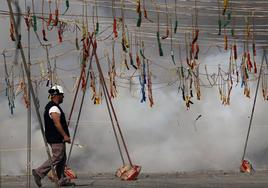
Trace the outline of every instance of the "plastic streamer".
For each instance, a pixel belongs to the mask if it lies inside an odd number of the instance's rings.
[[[31,30],[30,29],[30,8],[28,5],[27,9],[27,13],[25,17],[24,16],[26,27],[27,27],[27,31]]]
[[[178,25],[177,12],[177,0],[175,0],[175,21],[174,32],[176,35]]]
[[[130,42],[129,49],[129,55],[130,63],[134,69],[137,69],[137,66],[135,65],[134,64],[132,53],[132,34],[131,34],[129,42]]]
[[[136,11],[138,14],[138,18],[136,26],[139,27],[141,26],[142,17],[141,4],[140,0],[137,0],[136,5]]]
[[[96,21],[95,34],[96,36],[99,32],[99,27],[98,14],[98,8],[97,1],[96,0],[94,1],[95,3],[95,7],[96,17]],[[94,14],[93,16],[93,21],[94,19]]]
[[[46,37],[45,25],[44,21],[45,23],[44,16],[44,0],[42,0],[42,31],[43,39],[44,41],[48,41],[48,39]]]
[[[63,14],[64,16],[65,14],[68,10],[70,6],[69,1],[70,0],[65,0],[65,3],[66,9]]]
[[[6,95],[8,99],[8,103],[11,113],[11,115],[13,115],[15,106],[14,99],[15,101],[14,85],[13,81],[11,80],[10,79],[10,78],[7,67],[6,62],[6,57],[5,52],[4,50],[2,54],[4,58],[5,74],[6,90]],[[13,67],[12,68],[13,70]]]
[[[256,51],[255,36],[255,26],[254,15],[254,11],[252,14],[252,29],[253,27],[252,36],[252,50],[253,56],[254,68],[254,72],[256,75],[257,71],[257,67],[255,59],[257,54]]]
[[[56,6],[55,13],[55,17],[54,21],[53,26],[57,26],[58,25],[59,17],[59,13],[58,4],[58,0],[55,0],[55,8]]]
[[[244,95],[249,98],[250,98],[250,89],[248,81],[249,78],[247,66],[247,61],[246,57],[247,58],[245,50],[245,43],[244,45],[244,55],[242,56],[241,69],[241,87],[244,87]]]
[[[116,0],[113,0],[112,3],[112,7],[113,21],[113,28],[114,38],[117,38],[118,37],[117,26],[116,17],[114,7],[114,1]]]
[[[121,42],[123,51],[126,52],[127,52],[127,43],[125,30],[125,26],[124,13],[124,9],[125,5],[124,4],[124,0],[121,0],[121,8],[122,24],[122,40]]]
[[[159,8],[155,2],[155,6],[157,14],[157,39],[159,51],[159,55],[162,56],[163,56],[163,52],[160,39],[160,24],[159,26],[160,22],[159,24],[160,21]]]
[[[140,100],[141,103],[146,102],[146,94],[145,90],[146,78],[146,72],[145,68],[146,70],[146,66],[143,60],[142,64],[141,73],[139,76],[139,79],[141,87],[141,91],[142,95],[141,102]]]
[[[108,66],[108,74],[109,78],[110,90],[110,94],[111,98],[115,98],[117,96],[117,92],[115,82],[115,77],[116,75],[114,70],[113,67],[112,63],[109,57],[108,51],[109,50],[105,49],[105,56],[107,60]],[[114,46],[114,43],[113,44]]]
[[[263,70],[262,71],[262,72],[260,76],[261,76],[262,80],[262,92],[264,100],[268,100],[268,75],[267,77],[268,73],[268,67],[267,67]]]
[[[28,109],[30,105],[30,101],[28,99],[28,94],[25,82],[25,78],[24,74],[23,65],[21,64],[22,79],[20,83],[20,88],[22,89],[23,93],[23,94],[22,98],[27,109]]]
[[[191,62],[193,60],[192,67],[193,69],[196,64],[196,60],[198,60],[199,48],[199,46],[197,42],[199,34],[198,23],[197,24],[198,18],[198,12],[196,2],[196,0],[195,0],[194,11],[195,9],[194,13],[194,17],[195,21],[192,31],[193,41],[192,39],[191,48],[190,58]],[[194,61],[192,58],[192,56],[194,56]]]
[[[10,21],[10,37],[12,41],[16,41],[14,31],[14,26],[12,22],[11,23],[11,18]]]
[[[51,1],[52,0],[48,1],[49,5],[49,18],[47,22],[47,26],[50,26],[53,19],[52,16],[51,5]]]
[[[150,22],[153,23],[153,20],[149,19],[148,16],[146,8],[146,2],[147,1],[143,0],[143,8],[144,14],[144,18]]]
[[[75,28],[75,32],[76,38],[75,39],[76,49],[79,50],[80,48],[79,49],[78,35],[78,26],[77,24]]]
[[[150,105],[151,108],[154,104],[153,96],[152,91],[152,84],[151,77],[152,73],[150,71],[149,66],[149,62],[147,58],[147,81],[148,93],[148,97]]]
[[[171,38],[170,42],[171,40],[171,56],[173,64],[176,65],[175,60],[173,48],[173,40],[172,31],[170,36]],[[171,29],[172,27],[172,22],[171,24]]]
[[[134,37],[135,41],[135,48],[136,58],[135,58],[137,70],[138,69],[140,68],[140,63],[141,65],[140,60],[138,49],[138,43],[137,34],[137,30],[135,33],[135,37],[134,35],[135,39]]]
[[[169,20],[168,9],[166,0],[165,0],[166,10],[166,35],[161,37],[163,39],[165,39],[169,37]]]
[[[218,6],[218,35],[221,35],[221,26],[222,28],[221,16],[220,11],[221,13],[219,0],[217,0]]]
[[[113,41],[112,54],[112,61],[111,68],[112,88],[113,95],[115,98],[117,91],[116,85],[115,78],[117,75],[116,71],[115,56],[115,41]]]
[[[32,0],[32,4],[33,14],[33,26],[35,33],[37,30],[37,19],[35,13],[35,11],[34,0]]]
[[[224,6],[223,10],[222,15],[225,15],[226,11],[228,7],[228,0],[223,0],[223,8]]]

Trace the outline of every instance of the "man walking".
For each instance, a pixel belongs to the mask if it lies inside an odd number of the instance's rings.
[[[64,94],[63,89],[60,85],[55,85],[48,91],[52,100],[46,105],[44,113],[45,131],[45,136],[47,141],[51,148],[52,152],[52,158],[44,162],[41,166],[37,168],[32,170],[32,173],[34,177],[35,182],[39,188],[42,186],[41,181],[48,173],[51,169],[51,166],[55,167],[56,172],[58,180],[59,186],[62,186],[69,183],[65,177],[64,179],[64,171],[66,160],[66,151],[65,142],[71,143],[70,135],[69,132],[64,113],[59,104],[63,103]]]

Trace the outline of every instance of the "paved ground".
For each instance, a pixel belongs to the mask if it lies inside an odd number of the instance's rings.
[[[139,178],[135,181],[122,181],[110,173],[102,174],[83,174],[79,175],[77,181],[75,179],[76,187],[105,188],[133,188],[135,187],[142,188],[197,188],[195,187],[202,188],[216,188],[221,187],[236,188],[240,187],[247,188],[268,188],[268,171],[258,171],[251,175],[247,174],[243,174],[235,172],[211,171],[209,172],[173,173],[173,174],[160,173],[154,174],[140,174]],[[1,176],[1,188],[5,188],[26,187],[26,176]],[[44,188],[51,188],[56,186],[47,179],[44,179],[42,182]],[[31,183],[31,188],[37,187],[34,183],[32,178]]]

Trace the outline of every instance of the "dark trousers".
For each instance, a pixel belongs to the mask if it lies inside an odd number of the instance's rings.
[[[51,160],[49,159],[42,164],[41,166],[36,169],[36,173],[42,178],[44,178],[48,173],[51,169],[51,166],[55,167],[55,169],[59,180],[60,179],[64,176],[64,171],[66,160],[66,150],[65,143],[59,143],[55,144],[50,144],[52,151],[52,156]]]

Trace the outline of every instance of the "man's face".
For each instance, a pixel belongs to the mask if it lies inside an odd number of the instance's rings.
[[[61,104],[63,102],[64,94],[59,94],[58,96],[59,100],[59,104]]]

